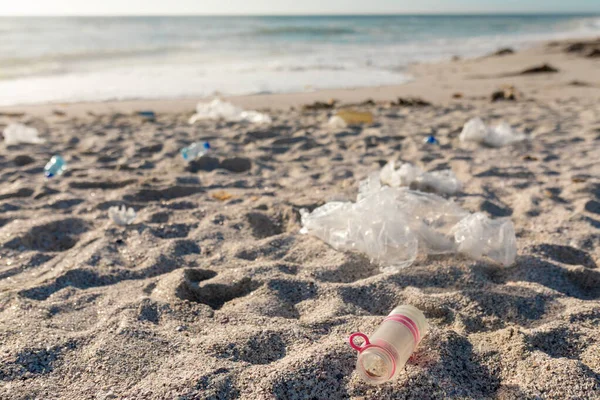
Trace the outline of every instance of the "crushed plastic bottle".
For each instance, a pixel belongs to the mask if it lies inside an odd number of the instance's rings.
[[[463,142],[474,142],[491,147],[502,147],[513,143],[522,141],[526,139],[525,135],[516,131],[508,124],[504,122],[494,127],[488,127],[478,116],[468,121],[464,126],[459,138]]]
[[[353,110],[339,110],[335,116],[340,118],[348,125],[368,124],[372,124],[374,120],[373,114],[370,112],[361,112]]]
[[[476,259],[487,257],[506,266],[512,264],[516,256],[516,239],[513,225],[510,219],[491,220],[483,214],[471,214],[454,203],[434,194],[415,191],[405,188],[381,186],[377,189],[377,180],[370,179],[360,185],[357,202],[329,202],[311,212],[301,209],[302,233],[314,235],[336,249],[342,251],[357,251],[367,254],[372,261],[381,264],[383,272],[395,272],[404,267],[412,265],[420,252],[427,254],[442,254],[459,252]]]
[[[120,207],[113,206],[109,208],[108,212],[109,216],[116,225],[125,226],[130,224],[134,221],[136,217],[136,212],[132,207],[128,208],[124,205]]]
[[[53,178],[51,177],[62,175],[66,169],[67,165],[64,159],[59,155],[54,155],[50,160],[44,167],[45,176],[48,178]]]
[[[198,103],[195,114],[190,118],[189,123],[193,124],[198,121],[207,119],[214,120],[220,119],[237,122],[244,121],[259,124],[267,124],[273,122],[269,115],[255,111],[246,111],[228,102],[223,101],[219,99],[215,99],[209,103]]]
[[[15,124],[10,124],[4,129],[3,134],[6,145],[14,145],[22,143],[29,144],[40,144],[45,143],[45,140],[39,137],[39,133],[37,129],[18,123],[13,123]]]
[[[211,148],[209,142],[196,142],[188,146],[183,148],[180,152],[183,158],[186,162],[190,162],[199,158],[205,155]]]
[[[452,170],[445,170],[429,172],[425,172],[420,168],[409,163],[404,163],[396,170],[394,161],[390,161],[382,169],[380,173],[380,179],[382,183],[392,187],[409,187],[412,189],[451,195],[456,193],[462,190],[462,184],[455,175]]]
[[[381,384],[396,378],[402,370],[422,339],[428,333],[429,325],[423,313],[415,307],[408,305],[402,305],[394,309],[385,319],[377,330],[369,337],[362,333],[353,333],[349,339],[350,346],[359,352],[356,368],[363,380],[368,383],[375,384]],[[363,339],[363,343],[359,345],[354,340],[359,337]]]

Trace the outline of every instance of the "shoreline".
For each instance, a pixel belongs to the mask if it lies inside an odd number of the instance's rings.
[[[325,89],[303,92],[256,94],[225,96],[221,98],[246,108],[283,110],[319,101],[338,100],[342,103],[358,103],[368,99],[376,101],[392,101],[399,97],[419,97],[432,103],[445,104],[454,102],[453,96],[457,93],[463,94],[463,98],[480,98],[505,85],[514,85],[528,97],[542,97],[551,100],[575,96],[597,96],[590,90],[586,92],[582,86],[574,88],[569,84],[594,75],[587,72],[598,62],[558,51],[551,51],[550,43],[560,43],[559,47],[575,42],[592,40],[596,37],[579,38],[579,37],[556,41],[546,41],[536,46],[507,55],[501,56],[488,55],[480,57],[429,63],[418,63],[409,65],[406,72],[412,80],[403,84],[380,86],[369,86],[353,88]],[[115,100],[66,103],[52,103],[30,104],[0,107],[0,113],[23,112],[37,116],[50,116],[54,110],[63,110],[78,117],[90,111],[99,114],[118,112],[130,113],[143,110],[152,110],[159,113],[173,113],[192,112],[198,102],[211,99],[218,96],[192,98]],[[559,69],[559,73],[544,77],[520,76],[501,76],[505,74],[515,73],[543,63],[554,65]],[[593,78],[589,83],[589,88],[600,87],[600,80]],[[531,79],[547,80],[547,84],[531,83]]]

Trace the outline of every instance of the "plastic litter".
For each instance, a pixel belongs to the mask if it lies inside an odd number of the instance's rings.
[[[425,172],[420,168],[409,163],[403,163],[397,170],[394,161],[390,161],[382,169],[379,175],[380,182],[392,187],[408,187],[412,189],[451,195],[459,192],[462,188],[462,184],[451,170],[445,170],[429,172]]]
[[[196,113],[190,118],[189,123],[192,124],[200,120],[211,119],[220,119],[237,122],[241,121],[245,121],[257,124],[267,124],[273,122],[269,115],[255,111],[246,111],[228,102],[223,101],[219,99],[215,99],[209,103],[199,103],[196,109]]]
[[[488,127],[478,116],[468,121],[463,128],[459,138],[463,142],[474,142],[493,147],[502,147],[506,145],[525,140],[526,138],[524,134],[517,132],[508,124],[504,122],[494,127]]]
[[[429,325],[423,313],[415,307],[408,305],[402,305],[394,309],[384,320],[378,329],[369,337],[362,333],[353,333],[349,339],[350,346],[359,352],[356,368],[363,380],[368,383],[379,384],[389,381],[397,377],[422,339],[428,333]],[[359,337],[363,339],[363,343],[359,345],[354,340]]]
[[[66,169],[67,165],[64,159],[59,155],[54,155],[50,160],[45,166],[44,169],[45,176],[48,178],[53,178],[51,177],[62,175]]]
[[[183,148],[180,152],[183,158],[186,162],[190,162],[199,158],[205,155],[211,148],[209,142],[196,142],[188,146]]]
[[[134,221],[136,217],[136,212],[132,207],[128,208],[125,206],[118,207],[114,206],[109,208],[108,212],[110,217],[114,223],[121,226],[125,226],[130,224]]]
[[[362,112],[351,110],[340,110],[334,115],[340,118],[348,125],[369,124],[373,123],[374,119],[372,112]]]
[[[6,145],[14,145],[22,143],[29,144],[41,144],[46,141],[38,136],[39,133],[37,129],[30,127],[28,127],[22,124],[14,123],[16,124],[10,124],[4,129],[3,134]]]
[[[424,140],[424,143],[428,144],[432,144],[439,145],[439,142],[435,136],[431,135]]]
[[[151,111],[139,111],[138,110],[137,115],[145,119],[150,121],[154,121],[156,117],[156,116],[155,112]]]
[[[396,272],[400,269],[412,265],[420,252],[426,254],[442,254],[459,252],[475,259],[487,257],[507,266],[513,263],[516,257],[516,239],[513,225],[510,219],[491,220],[482,213],[471,214],[454,203],[434,194],[415,191],[405,188],[380,186],[380,182],[373,177],[361,183],[356,202],[329,202],[311,212],[301,209],[302,233],[314,235],[336,249],[342,251],[357,251],[367,254],[373,262],[379,263],[383,272]]]
[[[327,125],[331,128],[338,129],[342,129],[347,127],[347,125],[345,121],[340,117],[336,115],[333,115],[329,120]]]

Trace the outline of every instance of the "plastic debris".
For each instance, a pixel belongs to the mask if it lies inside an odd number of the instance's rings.
[[[301,210],[302,229],[300,233],[314,235],[339,251],[358,251],[367,254],[373,262],[381,263],[383,272],[396,272],[401,268],[411,266],[416,259],[419,252],[429,254],[461,253],[476,259],[488,257],[507,266],[514,262],[516,255],[516,239],[513,225],[510,219],[491,220],[482,213],[471,214],[452,202],[434,194],[415,191],[409,189],[383,186],[377,187],[379,183],[376,179],[371,178],[361,183],[356,203],[348,202],[329,202],[311,212]]]
[[[211,148],[209,142],[196,142],[180,150],[182,156],[185,161],[190,162],[199,158],[205,155]]]
[[[16,124],[10,124],[4,129],[3,134],[6,145],[14,145],[22,143],[29,144],[41,144],[46,141],[38,136],[39,133],[37,129],[30,127],[28,127],[22,124],[14,123]]]
[[[409,163],[404,163],[397,169],[394,161],[390,161],[384,166],[379,174],[380,181],[384,184],[393,187],[408,187],[412,189],[417,190],[446,194],[450,195],[459,192],[462,188],[462,184],[451,170],[445,170],[429,172],[424,171],[420,168]]]
[[[189,123],[192,124],[200,120],[210,119],[214,120],[219,119],[238,122],[243,121],[259,124],[264,124],[271,123],[272,119],[269,115],[255,111],[246,111],[228,102],[225,102],[219,99],[215,99],[209,103],[199,103],[196,109],[196,113],[190,118]]]
[[[134,221],[136,217],[136,212],[132,207],[128,208],[124,205],[120,207],[113,206],[109,208],[108,212],[110,217],[114,223],[120,226],[125,226],[130,224]]]
[[[327,125],[331,128],[338,129],[342,129],[347,127],[347,125],[345,121],[340,117],[336,115],[333,115],[329,120]]]
[[[514,131],[510,125],[505,122],[493,127],[488,127],[478,116],[468,121],[465,125],[459,137],[462,142],[474,142],[486,145],[492,147],[502,147],[506,145],[525,140],[526,136],[521,133]]]
[[[340,110],[335,115],[343,120],[347,125],[370,124],[374,122],[373,114],[370,112],[362,112],[351,110]]]
[[[44,170],[45,176],[48,178],[53,178],[51,177],[62,175],[66,169],[67,165],[64,159],[60,155],[56,155],[51,158],[51,160],[45,165]]]
[[[428,144],[432,144],[439,145],[439,142],[435,136],[431,135],[424,140],[424,143]]]
[[[423,313],[415,307],[408,305],[402,305],[394,309],[384,320],[377,330],[369,337],[362,333],[353,333],[349,339],[350,346],[359,352],[356,368],[363,380],[368,383],[379,384],[389,381],[397,377],[403,370],[408,360],[422,339],[428,333],[429,325]],[[363,343],[359,345],[354,340],[359,337],[363,339]]]
[[[138,110],[137,115],[149,121],[154,121],[156,117],[156,115],[154,111],[139,111]]]
[[[219,201],[226,201],[234,197],[233,196],[231,193],[224,191],[216,191],[218,192],[213,192],[211,195],[211,197]]]

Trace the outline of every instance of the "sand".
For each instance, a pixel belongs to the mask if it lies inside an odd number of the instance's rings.
[[[0,110],[0,126],[16,120],[38,128],[47,144],[0,147],[0,399],[597,399],[600,395],[600,60],[564,50],[568,42],[506,55],[411,67],[416,81],[403,86],[235,98],[237,104],[270,110],[274,122],[267,126],[216,121],[187,125],[195,100],[129,102],[13,107]],[[391,159],[413,162],[427,170],[452,168],[465,185],[463,193],[451,197],[462,207],[497,217],[510,217],[516,226],[519,256],[511,268],[453,255],[424,259],[396,274],[383,274],[361,254],[337,252],[314,237],[300,235],[299,209],[355,197],[359,181]],[[371,333],[397,304],[411,304],[423,310],[432,328],[396,381],[376,387],[363,383],[355,372],[356,353],[346,343],[350,332]],[[464,123],[476,115],[493,124],[505,120],[530,137],[526,142],[498,149],[461,144],[457,138]],[[325,125],[333,110],[303,111],[300,105],[333,97],[346,104],[375,100],[355,108],[374,113],[375,124],[332,130]],[[211,140],[211,156],[186,166],[178,149],[197,140]],[[122,204],[136,208],[137,220],[127,228],[115,225],[108,217],[108,207]],[[54,153],[63,154],[70,166],[64,176],[45,180],[41,168]],[[506,83],[516,87],[517,101],[490,102],[490,94]],[[429,107],[402,107],[389,104],[398,97],[419,96],[433,103]],[[560,72],[522,75],[513,74],[548,62]],[[158,114],[156,121],[146,121],[131,111],[153,108]],[[424,145],[423,138],[435,133],[441,146]]]

